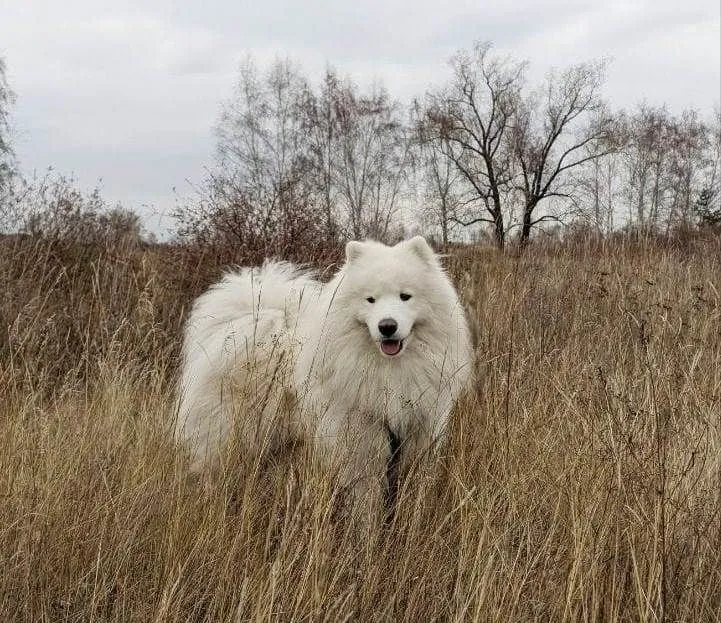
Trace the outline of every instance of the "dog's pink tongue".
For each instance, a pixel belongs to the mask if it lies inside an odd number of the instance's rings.
[[[381,343],[381,348],[384,353],[388,355],[395,355],[399,353],[401,349],[401,340],[383,340]]]

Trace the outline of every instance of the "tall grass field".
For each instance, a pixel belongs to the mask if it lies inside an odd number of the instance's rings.
[[[210,486],[186,477],[184,456],[172,441],[173,402],[182,325],[191,300],[221,273],[215,258],[177,247],[89,246],[9,236],[0,242],[0,622],[479,621],[721,621],[721,243],[713,239],[675,246],[616,243],[533,246],[521,254],[470,247],[449,249],[445,261],[477,330],[477,381],[455,410],[449,436],[434,470],[404,480],[392,523],[362,536],[338,514],[333,480],[317,468],[306,448],[300,447],[266,461],[231,460]]]

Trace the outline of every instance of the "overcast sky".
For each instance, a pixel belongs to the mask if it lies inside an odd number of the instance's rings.
[[[475,40],[491,40],[500,51],[531,62],[531,78],[541,78],[549,68],[604,57],[612,58],[604,94],[614,108],[631,108],[641,101],[668,106],[673,113],[691,107],[708,116],[721,99],[720,0],[558,0],[394,1],[390,0],[295,2],[278,0],[134,1],[3,1],[0,5],[0,55],[7,61],[9,82],[18,95],[13,115],[16,150],[25,173],[42,172],[49,166],[75,177],[85,189],[99,184],[106,200],[118,201],[143,213],[148,227],[157,232],[172,224],[163,214],[174,207],[173,187],[188,195],[191,182],[199,182],[214,153],[213,130],[221,101],[230,95],[240,59],[250,52],[260,66],[278,55],[294,57],[312,79],[318,80],[327,62],[362,84],[379,77],[396,97],[405,100],[446,79],[448,57],[457,49],[470,47]]]

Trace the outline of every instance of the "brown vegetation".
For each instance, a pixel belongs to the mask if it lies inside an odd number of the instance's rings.
[[[402,489],[395,523],[368,540],[360,540],[331,512],[333,489],[301,452],[260,467],[239,459],[208,492],[183,477],[182,459],[168,436],[179,335],[187,302],[218,274],[220,259],[186,247],[63,243],[18,236],[0,240],[0,610],[2,621],[485,620],[518,621],[718,620],[721,597],[721,254],[718,239],[695,240],[677,248],[617,242],[568,242],[558,247],[533,247],[520,257],[472,247],[451,248],[447,262],[478,328],[478,384],[457,409],[442,463],[426,482],[410,479]]]

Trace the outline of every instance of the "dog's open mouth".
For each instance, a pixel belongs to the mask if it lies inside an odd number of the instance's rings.
[[[381,342],[381,349],[383,353],[389,356],[394,356],[400,353],[402,349],[403,345],[403,341],[395,339],[383,339]]]

